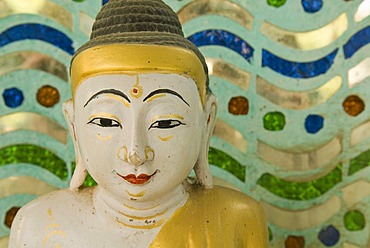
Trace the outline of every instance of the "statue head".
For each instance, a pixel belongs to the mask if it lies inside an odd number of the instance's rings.
[[[179,185],[185,180],[192,169],[194,169],[199,183],[207,188],[212,187],[212,178],[209,171],[208,160],[208,149],[216,114],[217,101],[208,88],[208,73],[204,58],[197,48],[184,37],[176,14],[160,0],[110,0],[97,16],[90,40],[77,51],[71,63],[71,75],[72,99],[64,104],[64,113],[69,124],[77,159],[77,166],[70,185],[72,189],[79,188],[86,177],[86,169],[99,185],[116,196],[129,198],[136,195],[141,199],[150,199],[164,194]]]

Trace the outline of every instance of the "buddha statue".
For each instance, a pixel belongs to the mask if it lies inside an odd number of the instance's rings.
[[[208,163],[208,148],[217,112],[217,100],[208,87],[208,77],[205,59],[197,48],[184,37],[176,14],[160,0],[110,0],[97,16],[90,40],[77,51],[71,63],[71,79],[72,99],[63,104],[64,112],[74,144],[77,164],[68,189],[59,190],[40,197],[23,207],[18,213],[13,223],[9,248],[31,247],[49,248],[76,247],[80,248],[147,247],[163,248],[184,247],[237,247],[260,248],[268,247],[266,222],[262,208],[255,200],[240,192],[225,187],[213,185]],[[94,187],[81,188],[88,172],[98,184]],[[188,176],[193,169],[196,178],[192,181]]]

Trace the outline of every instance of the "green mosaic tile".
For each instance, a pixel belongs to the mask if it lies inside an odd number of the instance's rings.
[[[365,168],[370,165],[370,150],[369,150],[350,160],[350,165],[348,174],[351,175]]]
[[[239,163],[236,160],[226,153],[214,148],[210,147],[208,156],[209,162],[209,163],[217,166],[231,173],[235,176],[241,181],[245,181],[245,175],[246,173],[245,166],[243,166]]]
[[[285,4],[286,2],[286,0],[267,0],[267,3],[272,6],[277,7],[279,7]]]
[[[263,174],[256,183],[272,193],[276,195],[286,199],[297,200],[308,200],[316,198],[322,195],[328,191],[332,188],[342,180],[342,168],[340,164],[332,171],[328,174],[318,179],[307,182],[292,182],[281,179],[274,176],[268,173]]]
[[[268,234],[269,240],[270,242],[273,238],[273,234],[269,226],[268,228]]]
[[[366,222],[365,221],[365,216],[360,211],[354,210],[350,210],[352,211],[349,211],[345,214],[344,219],[345,228],[350,231],[355,231],[362,230],[365,226]]]
[[[279,131],[283,130],[286,122],[285,121],[285,115],[280,112],[268,112],[263,118],[263,120],[264,128],[269,131]]]
[[[5,165],[21,163],[26,163],[38,166],[51,172],[60,178],[66,180],[68,176],[68,172],[66,164],[63,160],[50,151],[44,148],[38,146],[26,144],[10,146],[0,149],[0,166],[5,166]]]

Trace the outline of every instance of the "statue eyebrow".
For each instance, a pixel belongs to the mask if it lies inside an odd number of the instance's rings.
[[[127,96],[127,95],[120,91],[115,89],[105,89],[107,90],[102,90],[93,95],[86,103],[84,106],[85,108],[89,102],[93,100],[98,96],[102,94],[113,94],[121,97],[125,99],[129,103],[131,103],[130,99]]]
[[[144,102],[151,97],[157,94],[166,93],[174,95],[181,99],[184,103],[190,107],[190,106],[184,99],[180,94],[172,90],[168,89],[160,89],[156,90],[152,92],[143,99],[143,103]]]

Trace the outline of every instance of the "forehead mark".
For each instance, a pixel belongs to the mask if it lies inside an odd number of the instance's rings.
[[[158,135],[158,138],[163,141],[165,142],[173,138],[173,135],[167,136],[168,137],[163,137]]]
[[[156,95],[155,95],[147,99],[147,101],[148,103],[158,98],[160,98],[166,96],[166,94],[158,94]]]
[[[107,141],[105,140],[110,140],[112,137],[112,135],[110,135],[106,137],[101,136],[100,134],[97,134],[97,138],[100,140]]]
[[[155,95],[160,94],[170,94],[175,96],[181,99],[186,105],[190,107],[190,105],[188,103],[180,94],[173,90],[169,89],[158,89],[156,90],[155,90],[148,95],[143,99],[143,102],[147,101],[147,100]]]
[[[172,114],[168,115],[159,115],[152,118],[152,122],[153,122],[159,119],[178,118],[176,119],[184,120],[184,117],[180,115],[176,114]]]
[[[136,75],[136,81],[132,88],[130,92],[130,95],[135,98],[140,98],[142,96],[143,92],[143,87],[139,85],[139,77],[140,76]]]
[[[103,94],[114,95],[119,97],[125,100],[129,103],[131,103],[130,99],[128,98],[126,94],[121,91],[114,89],[104,89],[106,90],[102,90],[93,95],[85,104],[84,107],[86,107],[92,100],[96,99],[99,95]]]

